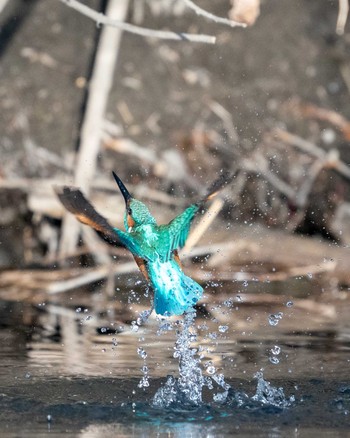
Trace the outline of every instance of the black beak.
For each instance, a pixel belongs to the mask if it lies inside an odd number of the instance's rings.
[[[112,171],[114,178],[125,200],[126,205],[128,202],[132,197],[127,189],[121,180],[116,174],[114,171]]]

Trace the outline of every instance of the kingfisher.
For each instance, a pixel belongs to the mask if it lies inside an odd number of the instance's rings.
[[[56,190],[59,199],[65,208],[74,215],[82,223],[90,226],[110,243],[127,248],[132,254],[138,266],[154,293],[153,303],[156,314],[165,316],[181,315],[192,308],[202,296],[204,290],[198,283],[183,272],[178,251],[185,245],[193,219],[202,208],[206,202],[216,195],[234,176],[224,173],[211,185],[206,194],[200,201],[192,204],[167,224],[158,225],[146,205],[132,196],[116,173],[112,172],[114,178],[125,201],[125,207],[124,221],[125,231],[112,226],[103,216],[99,214],[78,188],[66,186]]]

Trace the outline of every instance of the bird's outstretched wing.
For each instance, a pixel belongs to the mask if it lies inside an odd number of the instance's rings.
[[[226,172],[222,172],[219,177],[215,180],[213,182],[209,187],[207,190],[206,194],[200,201],[196,203],[197,205],[201,206],[206,202],[214,197],[224,188],[230,183],[232,182],[235,177],[237,172],[231,172],[233,173]]]
[[[163,245],[164,251],[162,255],[166,261],[172,257],[173,251],[183,247],[187,239],[193,219],[205,203],[206,202],[211,199],[221,190],[234,179],[235,173],[230,174],[228,173],[222,173],[211,185],[208,189],[206,195],[198,202],[190,206],[182,213],[173,219],[169,224],[161,226],[163,233],[166,237],[166,240]]]
[[[122,245],[133,251],[133,243],[131,237],[129,237],[127,233],[112,227],[109,223],[106,218],[99,214],[78,188],[65,186],[62,188],[54,188],[59,199],[65,208],[75,216],[77,220],[84,224],[88,225],[98,232],[101,237],[109,243],[118,245]]]

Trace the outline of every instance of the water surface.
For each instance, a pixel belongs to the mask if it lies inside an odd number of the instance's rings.
[[[75,297],[65,302],[44,302],[37,304],[4,301],[0,303],[1,320],[0,339],[0,426],[10,436],[44,436],[48,433],[69,436],[223,436],[231,435],[278,436],[313,436],[322,432],[322,436],[346,436],[350,431],[350,346],[349,299],[343,295],[320,296],[317,300],[292,294],[288,288],[288,294],[274,296],[269,289],[263,299],[254,299],[256,291],[217,295],[199,310],[192,332],[191,346],[199,363],[203,377],[212,379],[212,388],[203,387],[203,401],[198,407],[179,401],[162,408],[154,406],[153,397],[165,383],[168,375],[179,377],[179,359],[174,357],[175,343],[181,330],[181,318],[157,320],[153,315],[144,323],[136,320],[145,307],[142,302],[134,302],[123,308],[105,302],[99,293],[90,295],[90,307]],[[223,374],[227,390],[216,381]],[[261,369],[264,373],[258,378],[254,377]]]

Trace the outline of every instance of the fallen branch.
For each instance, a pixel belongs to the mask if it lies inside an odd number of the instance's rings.
[[[88,284],[103,280],[108,277],[111,271],[111,267],[108,265],[106,266],[102,266],[96,269],[91,270],[87,270],[81,271],[82,275],[72,279],[65,280],[47,285],[47,293],[52,294],[63,293],[76,288],[84,286]],[[133,262],[128,262],[128,263],[116,265],[112,268],[113,275],[119,275],[136,271],[138,269],[136,264]]]
[[[199,269],[192,271],[192,275],[197,279],[204,281],[217,280],[219,276],[221,281],[258,281],[262,282],[271,281],[284,281],[293,277],[309,277],[311,278],[315,275],[326,273],[334,271],[337,265],[336,261],[327,261],[320,265],[321,264],[302,266],[298,266],[289,268],[282,271],[262,273],[257,273],[237,271],[236,272],[226,271],[221,271],[218,273],[201,269]]]
[[[104,25],[114,27],[140,36],[154,38],[169,40],[185,41],[202,43],[215,44],[216,40],[216,37],[208,35],[199,35],[184,33],[178,33],[170,31],[162,31],[145,28],[120,21],[110,18],[103,14],[98,12],[76,0],[58,0],[60,1],[68,6],[86,16],[94,21],[99,25]]]

